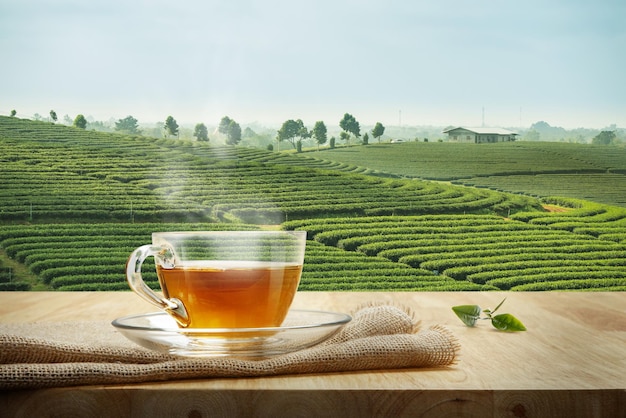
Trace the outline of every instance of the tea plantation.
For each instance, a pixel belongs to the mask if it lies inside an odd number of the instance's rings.
[[[591,201],[554,196],[539,199],[540,194],[507,186],[499,189],[526,193],[503,193],[490,186],[468,187],[423,179],[429,175],[408,175],[406,170],[452,172],[463,167],[435,161],[428,167],[423,162],[411,165],[411,144],[404,144],[403,158],[391,147],[356,147],[353,154],[379,152],[379,161],[388,161],[387,166],[341,161],[329,150],[317,153],[281,153],[252,148],[214,146],[191,141],[168,140],[94,132],[53,124],[0,116],[0,290],[127,290],[123,267],[131,250],[150,241],[150,234],[155,231],[278,228],[307,230],[309,239],[300,290],[626,290],[626,209],[617,201],[609,205]],[[602,158],[591,145],[583,154],[578,146],[558,148],[558,161],[538,158],[547,149],[519,143],[524,152],[517,155],[516,166],[570,176],[573,170],[589,174],[602,172]],[[482,159],[493,150],[493,171],[481,171],[481,175],[502,174],[505,148],[492,144],[463,148],[468,162],[479,146]],[[153,269],[148,263],[145,276],[151,286],[159,287]],[[546,212],[541,204],[557,204],[564,212]],[[612,175],[619,176],[620,160],[614,158]],[[448,150],[459,144],[445,144]]]

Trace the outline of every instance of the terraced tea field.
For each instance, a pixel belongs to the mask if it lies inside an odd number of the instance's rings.
[[[317,155],[271,152],[254,148],[220,147],[186,141],[164,140],[91,132],[52,124],[0,117],[0,289],[117,290],[128,289],[123,273],[126,258],[133,248],[150,241],[150,232],[168,230],[256,229],[263,228],[306,229],[310,234],[300,290],[499,290],[598,289],[625,290],[626,209],[582,200],[554,199],[545,200],[571,209],[567,213],[546,213],[536,197],[498,192],[488,187],[466,187],[399,177],[414,162],[407,146],[402,159],[397,153],[384,167],[321,159]],[[600,161],[577,151],[569,158],[565,147],[550,152],[561,162],[538,161],[547,149],[526,144],[520,147],[530,170],[545,165],[564,170],[602,171]],[[5,266],[10,263],[28,268],[30,278]],[[471,169],[469,150],[458,149],[467,161],[465,170]],[[463,166],[448,166],[450,178],[463,170]],[[156,274],[146,273],[151,286],[157,287]],[[617,175],[620,158],[610,163]],[[503,164],[494,162],[493,167],[499,175]],[[507,149],[494,147],[494,156]]]
[[[41,123],[21,122],[27,125],[42,126],[34,135],[31,130],[0,130],[0,136],[13,136],[0,142],[3,184],[0,194],[0,221],[44,222],[60,220],[97,222],[104,221],[219,221],[278,224],[287,219],[324,216],[411,214],[438,212],[513,211],[539,205],[532,200],[490,191],[425,182],[388,179],[360,174],[348,174],[341,170],[320,169],[293,166],[278,154],[265,151],[242,148],[213,147],[174,141],[155,141],[93,133],[84,137],[76,136],[77,129]],[[259,162],[264,155],[267,162]]]
[[[575,289],[626,290],[626,219],[621,211],[621,237],[603,237],[599,239],[588,233],[573,233],[554,224],[547,228],[539,222],[530,223],[484,215],[440,215],[409,217],[375,217],[371,218],[291,221],[285,224],[286,228],[307,230],[310,238],[318,242],[345,250],[385,259],[420,270],[429,271],[441,279],[441,285],[452,279],[458,283],[480,285],[482,290],[558,290]],[[590,218],[587,226],[596,225]],[[404,279],[408,287],[412,279]]]

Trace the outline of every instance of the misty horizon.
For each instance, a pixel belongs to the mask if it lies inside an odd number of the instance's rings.
[[[444,125],[402,123],[400,117],[396,124],[383,124],[385,128],[398,129],[419,129],[442,130],[452,127],[479,128],[479,127],[500,128],[523,132],[533,129],[536,124],[547,124],[549,128],[560,129],[567,131],[586,130],[591,131],[614,130],[626,130],[625,127],[612,124],[598,128],[594,127],[580,126],[574,128],[552,125],[549,121],[543,120],[534,121],[527,126],[502,126],[484,123],[469,125],[452,124]],[[167,115],[160,120],[146,121],[138,120],[137,123],[140,128],[149,128],[162,127],[166,118],[172,116],[181,128],[192,129],[199,123],[204,123],[207,127],[216,129],[219,125],[221,117],[216,120],[208,121],[182,122],[173,115]],[[285,121],[274,123],[266,123],[257,120],[240,122],[236,120],[241,126],[265,130],[278,130]],[[115,128],[115,123],[124,118],[111,117],[104,119],[100,119],[88,114],[83,114],[89,124],[100,123],[111,128]],[[52,122],[49,114],[36,113],[30,116],[18,113],[14,117],[39,121]],[[72,126],[74,117],[71,114],[58,115],[56,123]],[[340,131],[339,120],[334,123],[322,120],[329,129]],[[357,119],[363,130],[371,130],[378,121],[371,123],[362,123]],[[307,121],[303,121],[305,126],[312,127],[316,121],[322,119],[311,119]],[[125,115],[130,116],[137,118],[133,115]]]

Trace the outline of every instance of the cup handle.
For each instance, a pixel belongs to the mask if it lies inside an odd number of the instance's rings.
[[[147,257],[151,256],[161,260],[168,261],[163,254],[171,254],[171,250],[164,246],[145,245],[138,248],[131,253],[126,265],[126,276],[131,289],[145,300],[170,314],[182,327],[186,327],[190,324],[189,316],[182,302],[176,298],[165,298],[160,296],[147,286],[142,278],[141,271],[142,264]]]

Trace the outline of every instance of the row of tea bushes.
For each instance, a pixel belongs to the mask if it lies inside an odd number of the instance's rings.
[[[581,189],[586,189],[584,197],[595,202],[626,207],[626,175],[603,171],[599,173],[540,174],[531,175],[487,176],[461,180],[452,183],[469,186],[487,188],[497,191],[512,192],[523,190],[525,194],[538,197],[549,196],[560,196],[573,198],[581,197]]]
[[[21,291],[30,290],[30,286],[28,283],[16,281],[14,272],[12,268],[4,266],[1,259],[0,262],[0,291]]]
[[[431,215],[406,217],[366,217],[355,219],[344,218],[294,221],[285,223],[284,228],[307,230],[310,238],[321,243],[373,257],[384,258],[396,263],[427,271],[463,283],[470,283],[503,290],[532,290],[595,288],[619,290],[626,284],[626,245],[611,241],[558,229],[552,229],[549,225],[533,224],[490,216]]]
[[[115,220],[120,221],[144,221],[194,219],[207,220],[206,208],[188,199],[164,199],[147,189],[113,181],[105,181],[70,172],[51,172],[46,169],[23,168],[16,164],[10,167],[5,164],[0,169],[4,181],[0,189],[0,220],[9,221],[52,221],[65,220],[98,222]]]

